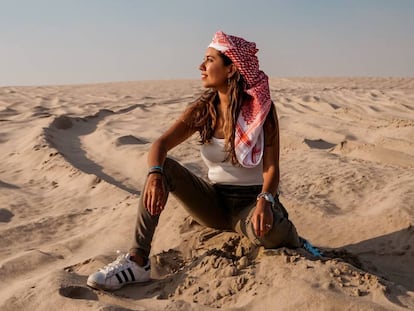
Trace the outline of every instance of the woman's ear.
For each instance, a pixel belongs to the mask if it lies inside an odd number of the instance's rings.
[[[229,65],[229,70],[227,79],[228,78],[232,78],[235,73],[237,70],[236,66],[233,63]]]

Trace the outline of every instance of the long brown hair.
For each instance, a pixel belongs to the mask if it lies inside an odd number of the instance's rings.
[[[250,100],[250,96],[244,92],[245,86],[245,82],[242,75],[237,70],[228,81],[228,89],[227,94],[229,98],[229,104],[227,108],[226,118],[223,129],[225,142],[225,150],[227,154],[225,161],[231,160],[232,165],[239,165],[235,152],[235,147],[234,145],[237,120],[242,106],[245,101]],[[194,128],[198,131],[200,136],[199,143],[202,144],[210,143],[213,136],[217,120],[217,106],[219,102],[218,93],[213,89],[208,89],[190,106],[191,114],[191,122],[190,126]],[[276,133],[274,126],[277,125],[275,118],[275,110],[272,106],[273,112],[270,114],[273,115],[271,122],[272,132],[271,137],[266,137],[266,146],[273,140]],[[219,53],[225,66],[230,65],[232,62],[225,54]]]

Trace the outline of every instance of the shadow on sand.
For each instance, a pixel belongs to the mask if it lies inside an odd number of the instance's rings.
[[[395,283],[403,285],[408,291],[414,291],[414,226],[410,226],[402,230],[377,237],[357,243],[343,246],[343,249],[356,256],[365,270],[382,277]]]
[[[86,173],[95,175],[102,180],[130,193],[139,195],[140,191],[130,188],[104,172],[104,168],[100,165],[88,158],[86,152],[82,147],[80,137],[88,135],[92,133],[96,130],[99,123],[107,117],[113,115],[126,113],[138,108],[145,109],[146,105],[136,104],[127,108],[114,112],[104,108],[94,115],[85,117],[84,118],[63,116],[56,117],[49,127],[44,129],[46,139],[72,166]]]
[[[387,234],[353,244],[346,245],[341,248],[335,249],[322,249],[326,258],[338,258],[362,270],[377,276],[396,285],[389,288],[385,294],[391,302],[395,303],[400,306],[407,307],[398,297],[402,295],[407,295],[407,291],[414,292],[414,229],[411,225],[406,228],[399,231]]]

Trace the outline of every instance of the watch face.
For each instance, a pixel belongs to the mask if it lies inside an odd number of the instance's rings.
[[[264,193],[262,196],[265,200],[271,203],[272,203],[273,206],[275,204],[275,200],[274,200],[273,196],[267,193]]]
[[[274,200],[272,196],[268,195],[265,196],[267,197],[265,197],[267,201],[272,202],[270,203],[274,203]]]

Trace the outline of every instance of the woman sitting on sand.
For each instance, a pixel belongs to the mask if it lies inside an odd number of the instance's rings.
[[[166,204],[169,191],[173,194],[197,222],[208,227],[225,230],[233,230],[247,237],[255,245],[273,248],[284,246],[294,248],[301,247],[303,243],[283,206],[279,202],[277,195],[279,180],[279,131],[276,111],[270,97],[268,78],[259,68],[255,43],[219,31],[215,35],[212,42],[207,49],[203,61],[199,67],[203,86],[208,89],[202,96],[186,109],[177,122],[152,144],[148,157],[149,170],[143,193],[139,201],[134,243],[128,254],[119,256],[115,261],[89,276],[87,284],[92,287],[107,290],[116,290],[127,284],[148,281],[150,277],[150,262],[148,258],[154,232],[160,215]],[[167,157],[167,152],[193,135],[196,131],[200,134],[201,155],[208,168],[209,181],[205,181],[174,160]]]

